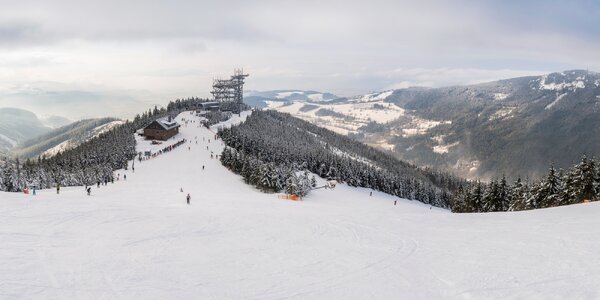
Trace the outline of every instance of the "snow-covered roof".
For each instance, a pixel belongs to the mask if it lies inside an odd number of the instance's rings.
[[[166,118],[157,119],[156,121],[163,129],[168,130],[179,127],[180,125],[174,120],[173,119],[169,121],[169,119],[165,117]]]

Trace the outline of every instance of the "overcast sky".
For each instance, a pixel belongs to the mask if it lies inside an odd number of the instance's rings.
[[[0,1],[0,106],[24,107],[40,114],[54,114],[75,118],[109,115],[127,117],[154,104],[165,105],[171,98],[191,96],[209,97],[213,77],[226,77],[237,67],[243,67],[250,75],[245,88],[250,90],[307,89],[334,93],[343,96],[410,86],[442,86],[471,83],[571,69],[600,70],[600,1],[363,1],[169,1],[51,1]]]

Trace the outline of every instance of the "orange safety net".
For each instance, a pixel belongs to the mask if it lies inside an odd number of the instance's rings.
[[[301,201],[303,198],[299,196],[295,195],[290,195],[286,194],[284,195],[278,195],[279,200],[280,199],[283,199],[297,201]]]

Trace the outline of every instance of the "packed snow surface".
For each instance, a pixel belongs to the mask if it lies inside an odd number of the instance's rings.
[[[182,125],[180,134],[159,146],[164,146],[185,138],[192,142],[149,160],[135,163],[135,172],[119,170],[121,180],[92,190],[92,196],[86,196],[83,187],[62,188],[59,196],[54,190],[38,191],[37,196],[0,192],[0,299],[11,299],[490,299],[525,298],[548,299],[600,299],[600,218],[600,202],[526,212],[477,214],[454,214],[416,202],[401,199],[370,190],[339,185],[335,190],[317,189],[302,201],[281,200],[274,194],[261,194],[223,167],[210,153],[220,153],[223,144],[214,141],[214,132],[199,126],[197,117],[184,113],[177,118]],[[138,146],[140,151],[151,146],[145,141]],[[188,192],[191,196],[191,206],[184,203]],[[240,122],[245,114],[228,122]]]

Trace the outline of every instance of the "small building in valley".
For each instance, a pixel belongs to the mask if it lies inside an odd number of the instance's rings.
[[[166,140],[175,135],[178,134],[180,125],[170,117],[158,119],[154,121],[144,128],[144,135],[146,139]]]

